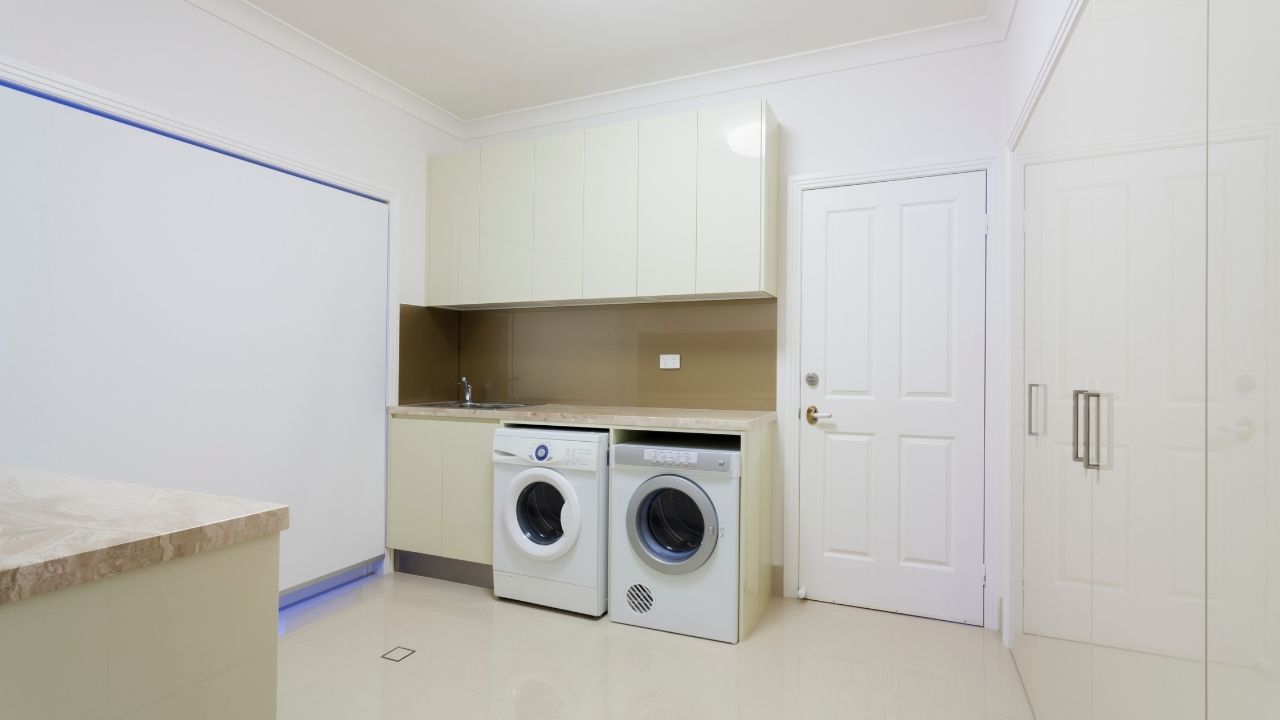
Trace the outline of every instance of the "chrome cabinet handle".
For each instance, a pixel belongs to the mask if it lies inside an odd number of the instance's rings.
[[[1080,398],[1089,392],[1085,390],[1074,390],[1072,394],[1072,461],[1085,462],[1085,457],[1081,454],[1080,435]]]
[[[817,406],[811,405],[806,410],[805,414],[807,422],[812,425],[816,424],[819,419],[827,419],[832,417],[831,413],[818,412]]]
[[[1084,454],[1083,463],[1086,469],[1102,469],[1101,414],[1101,394],[1097,392],[1086,392],[1085,397],[1084,424]],[[1091,418],[1097,408],[1098,418],[1096,423],[1091,423]],[[1093,459],[1095,451],[1099,460],[1095,463]],[[1095,443],[1094,435],[1098,436]]]
[[[1037,383],[1028,383],[1027,404],[1027,431],[1029,436],[1042,436],[1046,434],[1040,422],[1043,416],[1036,398],[1041,396],[1045,386]]]

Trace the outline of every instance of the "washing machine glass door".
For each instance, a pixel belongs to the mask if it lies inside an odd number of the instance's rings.
[[[651,478],[640,485],[630,499],[626,516],[628,537],[633,550],[641,560],[654,569],[667,574],[683,574],[692,572],[702,566],[715,550],[718,534],[718,521],[714,506],[704,490],[691,480],[678,475],[660,475]]]
[[[564,476],[550,468],[534,467],[525,470],[514,476],[508,485],[503,522],[511,539],[520,550],[532,558],[550,560],[564,555],[577,541],[581,528],[581,505],[576,492]]]

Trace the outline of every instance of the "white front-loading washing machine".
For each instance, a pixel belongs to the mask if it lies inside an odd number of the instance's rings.
[[[617,622],[733,643],[739,639],[739,495],[741,460],[737,436],[700,436],[654,434],[612,446],[610,484],[610,619]]]
[[[498,596],[596,616],[604,615],[607,605],[608,431],[571,431],[532,427],[502,427],[495,431],[493,450],[494,475],[493,552],[494,592]]]

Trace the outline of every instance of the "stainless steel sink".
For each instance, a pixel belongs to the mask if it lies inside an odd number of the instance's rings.
[[[407,404],[406,407],[432,407],[466,409],[487,409],[492,410],[528,407],[536,404],[532,403],[490,402],[474,402],[468,403],[461,401],[443,401],[441,402],[419,403]]]

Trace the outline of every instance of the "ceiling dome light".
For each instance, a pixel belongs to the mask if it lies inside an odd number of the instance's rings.
[[[726,139],[730,149],[735,153],[747,157],[761,157],[763,148],[761,122],[757,120],[741,124],[730,129],[726,135]]]

